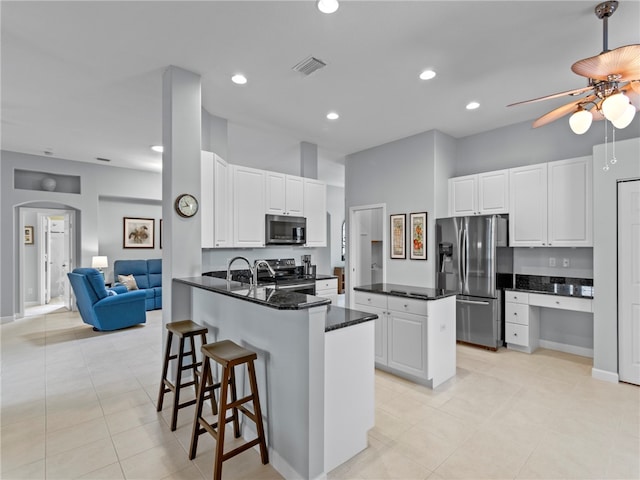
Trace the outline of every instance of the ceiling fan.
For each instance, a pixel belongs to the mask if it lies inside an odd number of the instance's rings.
[[[588,86],[516,103],[507,106],[513,106],[566,96],[584,96],[549,112],[537,119],[533,124],[534,129],[547,124],[573,112],[569,121],[572,131],[577,134],[584,134],[589,128],[593,120],[607,119],[617,128],[622,129],[630,124],[640,106],[640,45],[636,44],[623,46],[612,50],[608,50],[608,19],[617,9],[619,1],[612,0],[598,4],[595,8],[595,15],[603,21],[603,51],[598,55],[577,61],[572,65],[571,71],[588,79]]]

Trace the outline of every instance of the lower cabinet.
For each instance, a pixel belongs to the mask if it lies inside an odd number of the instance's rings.
[[[331,299],[331,300],[334,305],[337,301],[338,289],[338,278],[332,278],[330,279],[320,280],[316,280],[316,296],[323,297]]]
[[[378,367],[406,377],[424,384],[429,382],[435,387],[455,375],[456,366],[455,343],[455,297],[451,297],[430,301],[412,299],[355,291],[355,308],[378,315],[375,326],[375,360]]]

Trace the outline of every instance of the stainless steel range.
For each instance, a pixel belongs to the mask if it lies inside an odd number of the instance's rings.
[[[266,261],[276,273],[274,278],[265,266],[258,265],[258,284],[275,284],[276,289],[282,290],[293,291],[310,295],[315,295],[315,276],[304,274],[304,267],[295,265],[295,259],[291,258],[285,259],[267,259]]]

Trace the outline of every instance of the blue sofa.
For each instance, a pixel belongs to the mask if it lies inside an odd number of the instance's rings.
[[[145,297],[144,292],[133,291],[129,292],[124,286],[108,290],[105,286],[103,274],[92,268],[77,268],[67,274],[76,298],[77,307],[84,322],[93,326],[95,330],[104,331],[115,330],[146,322]]]
[[[118,275],[133,275],[136,281],[138,288],[146,294],[146,310],[162,309],[162,259],[150,259],[148,260],[116,260],[114,263],[114,283],[118,281]],[[116,286],[121,284],[115,283]]]

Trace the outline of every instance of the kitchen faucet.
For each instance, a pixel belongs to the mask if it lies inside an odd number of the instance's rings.
[[[253,269],[252,274],[253,272],[253,282],[257,287],[258,280],[257,275],[258,277],[258,272],[260,264],[261,265],[265,265],[268,269],[271,276],[275,278],[276,274],[275,272],[269,263],[264,260],[256,260],[254,263]]]
[[[229,283],[232,280],[231,269],[232,264],[237,260],[242,260],[247,263],[249,270],[251,275],[249,283],[250,283],[250,287],[254,284],[254,280],[257,276],[251,264],[247,258],[241,256],[237,256],[233,258],[228,262],[226,279]],[[257,285],[257,280],[255,282]]]

